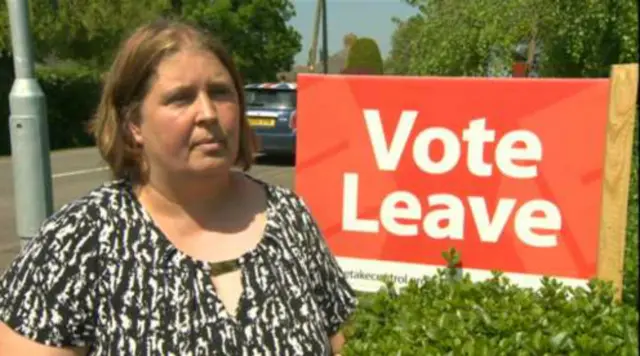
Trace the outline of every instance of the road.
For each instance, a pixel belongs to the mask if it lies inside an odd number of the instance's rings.
[[[52,175],[54,202],[54,209],[58,209],[64,204],[78,198],[104,181],[109,179],[109,172],[95,148],[80,149],[57,151],[51,154]],[[10,157],[0,157],[0,270],[5,269],[15,255],[19,250],[19,242],[16,235],[15,218],[13,177]],[[249,173],[270,183],[292,188],[294,175],[293,161],[284,159],[273,159],[261,158]]]

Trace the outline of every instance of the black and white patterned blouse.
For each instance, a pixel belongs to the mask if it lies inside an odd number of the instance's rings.
[[[355,296],[303,201],[291,191],[259,181],[267,191],[267,222],[263,238],[257,247],[239,258],[244,286],[236,317],[231,316],[217,296],[210,277],[211,268],[208,264],[185,255],[169,242],[139,203],[126,180],[108,182],[78,200],[66,205],[44,223],[38,238],[31,241],[0,279],[0,320],[21,334],[46,345],[59,346],[90,346],[90,355],[252,355],[330,355],[329,335],[334,334],[356,307]]]

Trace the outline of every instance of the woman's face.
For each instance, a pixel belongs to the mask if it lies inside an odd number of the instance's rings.
[[[235,161],[239,148],[240,112],[237,93],[231,75],[215,55],[204,50],[190,49],[181,51],[162,60],[157,69],[153,84],[142,103],[139,123],[131,125],[133,136],[137,143],[142,146],[147,170],[151,177],[157,174],[170,175],[219,173],[230,169]]]

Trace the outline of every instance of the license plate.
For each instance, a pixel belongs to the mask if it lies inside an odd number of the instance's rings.
[[[276,122],[277,121],[273,118],[255,118],[252,117],[248,118],[249,123],[251,126],[264,127],[274,127]]]

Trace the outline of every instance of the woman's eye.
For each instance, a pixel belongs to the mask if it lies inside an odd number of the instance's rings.
[[[181,105],[190,103],[192,100],[191,96],[186,94],[179,94],[181,95],[176,95],[169,98],[168,101],[169,104],[177,105]]]
[[[210,95],[213,97],[218,97],[230,94],[231,91],[228,88],[224,87],[219,87],[215,88],[212,88],[210,91]]]

